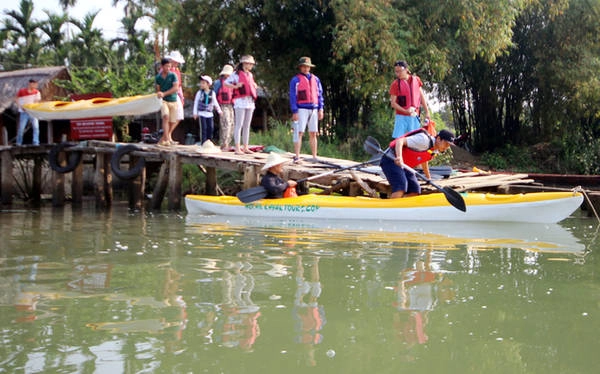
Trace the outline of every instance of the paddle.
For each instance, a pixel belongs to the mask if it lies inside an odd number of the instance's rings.
[[[432,181],[423,175],[417,172],[406,164],[402,167],[414,174],[418,177],[434,187],[444,194],[447,200],[452,206],[461,211],[466,212],[466,205],[464,200],[462,196],[457,192],[449,187],[445,187],[443,188]],[[387,156],[388,158],[393,159],[393,156],[388,153],[384,152],[381,148],[378,141],[374,138],[369,136],[364,144],[364,148],[368,153],[372,155],[381,154]]]
[[[245,203],[249,203],[265,198],[268,194],[267,190],[262,186],[256,186],[240,192],[236,195],[241,202]],[[303,182],[312,180],[346,170],[357,168],[370,164],[375,163],[380,161],[381,156],[377,157],[374,157],[367,161],[362,163],[352,165],[345,167],[343,167],[320,174],[315,175],[295,181],[299,184]]]

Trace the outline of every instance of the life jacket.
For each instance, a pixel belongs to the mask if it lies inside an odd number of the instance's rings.
[[[223,77],[219,78],[219,79],[221,83],[219,90],[217,94],[217,100],[220,105],[228,104],[232,104],[233,100],[233,89],[225,86],[224,82],[225,80]]]
[[[299,82],[297,88],[297,93],[296,98],[297,104],[313,104],[318,105],[318,92],[317,81],[315,75],[313,74],[310,75],[310,80],[306,75],[298,73],[297,75]]]
[[[407,109],[414,106],[417,110],[418,115],[420,111],[420,80],[416,75],[411,75],[408,80],[395,79],[398,86],[398,90],[399,94],[396,98],[396,103],[405,109]]]
[[[433,151],[434,143],[434,139],[430,137],[430,142],[429,149],[424,151],[420,151],[414,150],[406,146],[402,148],[402,157],[404,164],[405,164],[413,168],[434,158],[436,154]],[[424,128],[420,128],[409,132],[400,137],[393,140],[389,145],[390,149],[395,153],[396,140],[409,137],[419,133],[424,133],[429,135]]]
[[[240,88],[233,89],[233,99],[250,96],[255,100],[257,99],[257,94],[254,80],[252,75],[241,70],[237,72],[239,78],[239,82],[243,84]]]
[[[212,105],[212,99],[213,91],[211,88],[207,94],[204,90],[200,92],[200,100],[198,101],[198,105],[197,109],[200,113],[201,112],[211,111]]]

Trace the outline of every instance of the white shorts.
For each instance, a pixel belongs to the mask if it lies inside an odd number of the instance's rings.
[[[177,120],[181,121],[182,120],[184,119],[184,109],[182,101],[180,97],[178,95],[177,100]]]
[[[295,131],[305,133],[308,126],[308,132],[318,132],[318,109],[307,109],[299,108],[298,113],[298,121],[295,126]]]

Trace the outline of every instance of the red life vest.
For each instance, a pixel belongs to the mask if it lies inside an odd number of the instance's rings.
[[[415,75],[411,75],[408,80],[395,79],[398,86],[398,96],[396,97],[396,101],[399,105],[405,109],[407,109],[414,106],[417,110],[417,114],[419,114],[420,108],[420,91],[421,83],[419,78]]]
[[[297,93],[296,98],[297,104],[313,104],[318,105],[318,90],[316,78],[314,74],[310,74],[310,80],[303,74],[297,74],[299,82],[297,86]]]
[[[430,146],[428,150],[422,151],[417,151],[405,146],[402,149],[402,155],[403,163],[413,168],[434,158],[436,154],[433,152],[434,142],[431,138],[430,141]],[[395,153],[395,149],[396,143],[399,139],[406,138],[419,133],[424,133],[429,135],[424,128],[420,128],[407,133],[402,136],[395,139],[389,144],[390,149]]]
[[[241,70],[237,72],[239,78],[239,82],[243,84],[241,87],[233,90],[233,99],[250,96],[255,100],[257,99],[257,95],[255,82],[251,73],[247,73]]]
[[[225,86],[224,82],[225,78],[222,77],[218,79],[222,82],[221,83],[217,96],[217,100],[220,105],[228,104],[232,104],[233,100],[233,89]]]

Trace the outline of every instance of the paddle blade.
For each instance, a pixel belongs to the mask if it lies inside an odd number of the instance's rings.
[[[463,197],[461,194],[454,190],[449,187],[444,187],[441,191],[443,192],[448,202],[457,209],[463,211],[461,212],[466,212],[466,205]]]
[[[245,190],[241,191],[236,195],[239,200],[244,203],[250,203],[262,199],[266,197],[268,193],[266,189],[262,186],[258,186]]]
[[[372,136],[368,136],[364,143],[363,147],[366,152],[372,155],[377,155],[384,152],[381,149],[379,142],[374,138]]]

